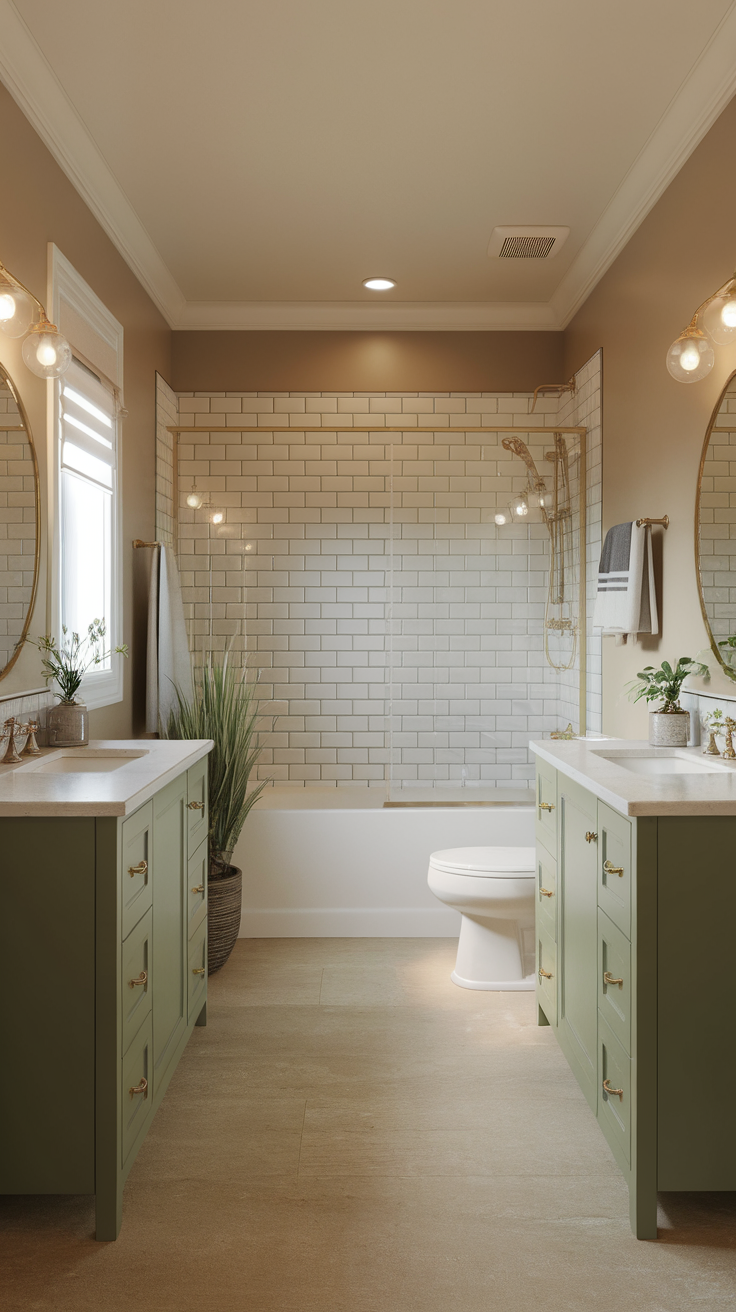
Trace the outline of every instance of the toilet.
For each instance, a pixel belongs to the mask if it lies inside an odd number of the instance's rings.
[[[455,984],[468,989],[522,991],[534,989],[534,902],[536,859],[535,849],[530,847],[469,847],[437,851],[429,857],[428,887],[440,901],[461,912],[462,918],[456,962],[451,978]]]

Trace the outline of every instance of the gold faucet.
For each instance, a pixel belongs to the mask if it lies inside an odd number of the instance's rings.
[[[31,756],[42,753],[38,745],[35,735],[39,727],[38,723],[34,720],[30,720],[27,724],[20,727],[20,731],[26,733],[26,742],[21,754],[23,756]]]
[[[732,737],[733,733],[736,729],[736,722],[731,718],[726,718],[724,723],[725,725],[725,733],[726,745],[722,754],[725,759],[736,760],[736,751],[733,746]]]
[[[12,717],[5,722],[4,729],[8,736],[8,744],[5,754],[2,759],[2,764],[20,763],[21,757],[17,750],[15,739],[15,734],[19,729],[15,717]]]

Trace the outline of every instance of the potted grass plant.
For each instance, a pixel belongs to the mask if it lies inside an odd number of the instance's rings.
[[[249,791],[249,784],[261,751],[258,727],[260,716],[256,693],[257,681],[251,677],[247,668],[232,665],[227,653],[219,660],[212,659],[196,673],[193,696],[185,697],[176,689],[177,702],[162,730],[162,736],[171,739],[212,739],[214,746],[208,757],[209,808],[208,937],[208,973],[212,974],[225,964],[236,942],[240,923],[242,898],[242,870],[232,865],[232,855],[248,814],[269,781],[264,779]]]
[[[679,698],[684,681],[690,675],[706,675],[709,667],[689,657],[681,657],[674,668],[665,660],[658,669],[652,666],[646,667],[629,686],[628,693],[631,700],[635,702],[641,699],[651,702],[662,702],[661,706],[649,714],[649,743],[654,746],[686,746],[689,734],[689,713],[680,706]]]

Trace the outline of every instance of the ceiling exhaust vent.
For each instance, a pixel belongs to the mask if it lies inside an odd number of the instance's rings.
[[[514,259],[549,259],[556,256],[570,232],[569,227],[553,226],[501,226],[493,229],[488,249],[489,258]]]

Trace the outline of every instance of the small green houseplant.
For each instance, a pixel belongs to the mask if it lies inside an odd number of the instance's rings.
[[[628,692],[631,700],[635,702],[641,699],[651,702],[662,702],[661,707],[650,714],[649,741],[653,746],[687,746],[689,723],[689,713],[680,706],[679,699],[683,684],[689,675],[707,675],[708,667],[690,657],[680,657],[674,669],[669,662],[663,661],[660,667],[646,666],[629,686]]]
[[[250,790],[249,784],[262,750],[259,734],[260,713],[256,679],[251,678],[248,668],[233,666],[226,652],[221,660],[213,659],[196,672],[193,697],[185,697],[176,689],[177,704],[162,727],[162,736],[171,739],[212,739],[214,746],[208,757],[209,810],[208,821],[209,868],[208,881],[209,917],[209,974],[225,964],[234,946],[238,934],[242,896],[242,871],[232,864],[232,855],[248,814],[269,781],[263,780]]]
[[[128,655],[128,645],[120,645],[108,650],[103,649],[107,626],[103,620],[93,619],[84,637],[62,625],[62,643],[49,634],[27,641],[38,648],[42,658],[43,676],[47,684],[54,680],[58,688],[52,690],[60,704],[50,710],[47,717],[47,726],[50,746],[87,745],[89,738],[87,706],[76,698],[84,677],[91,668],[98,666],[114,654]]]

